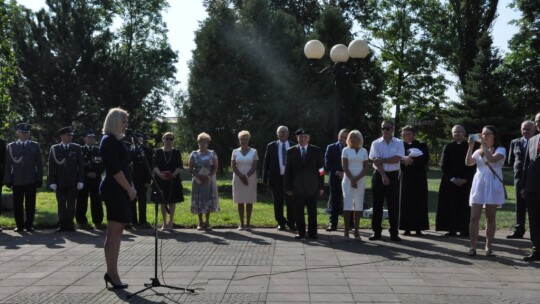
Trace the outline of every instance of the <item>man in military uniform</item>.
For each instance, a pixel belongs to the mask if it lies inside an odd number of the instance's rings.
[[[72,127],[68,126],[58,130],[58,134],[61,138],[61,142],[51,147],[49,155],[49,165],[48,180],[50,189],[56,192],[56,196],[58,204],[58,217],[59,219],[57,231],[75,231],[74,222],[75,207],[78,191],[84,187],[84,161],[81,146],[75,143],[72,143],[73,133]]]
[[[85,144],[81,148],[83,154],[84,164],[84,187],[79,191],[75,209],[75,217],[80,228],[87,229],[91,229],[86,216],[88,205],[88,196],[90,196],[90,205],[92,221],[96,228],[100,229],[104,228],[102,221],[104,216],[102,203],[99,192],[99,188],[101,181],[101,176],[103,172],[103,166],[99,149],[95,144],[96,142],[96,136],[94,132],[90,131],[85,134],[84,140]]]
[[[29,232],[34,231],[33,224],[35,212],[37,187],[41,187],[43,179],[43,169],[41,151],[38,143],[29,140],[31,125],[27,123],[21,123],[16,126],[16,133],[18,140],[9,144],[6,149],[4,172],[4,181],[7,186],[13,189],[14,216],[16,224],[15,232],[22,232],[24,228]],[[26,207],[26,220],[24,217],[23,205]]]
[[[144,145],[144,134],[141,132],[134,132],[133,137],[133,144],[131,147],[130,151],[132,155],[133,165],[133,172],[132,174],[134,186],[137,192],[137,198],[133,201],[132,210],[133,215],[132,220],[132,225],[139,225],[144,228],[150,227],[146,219],[147,190],[151,180],[151,171],[147,168],[152,168],[153,150]],[[137,220],[137,209],[140,217]],[[138,209],[136,205],[138,201]],[[145,162],[146,159],[148,167]]]

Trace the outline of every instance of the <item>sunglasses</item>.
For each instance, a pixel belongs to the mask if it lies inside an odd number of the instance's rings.
[[[173,141],[174,139],[175,138],[167,137],[165,138],[164,139],[164,140]]]
[[[388,131],[392,129],[392,127],[382,127],[381,130],[386,131]]]

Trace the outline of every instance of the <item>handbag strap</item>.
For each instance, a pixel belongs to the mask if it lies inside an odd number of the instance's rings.
[[[504,183],[502,179],[497,173],[485,159],[483,159],[484,162],[488,167],[491,171],[504,186]]]

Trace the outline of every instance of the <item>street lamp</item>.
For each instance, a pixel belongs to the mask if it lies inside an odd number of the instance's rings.
[[[370,52],[368,43],[366,41],[357,39],[352,41],[348,47],[342,44],[338,44],[332,47],[330,53],[330,57],[334,64],[330,66],[327,66],[316,72],[320,74],[327,72],[333,76],[334,84],[334,134],[338,134],[340,127],[340,110],[341,106],[340,101],[340,95],[338,83],[345,75],[355,75],[360,67],[360,65]],[[321,59],[325,53],[325,48],[322,42],[318,40],[309,40],[304,47],[304,53],[307,59],[311,61],[310,65],[314,67],[316,61]],[[349,69],[346,63],[349,61],[349,57],[353,59],[353,70]]]

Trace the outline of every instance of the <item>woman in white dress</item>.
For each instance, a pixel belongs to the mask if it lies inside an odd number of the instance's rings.
[[[232,188],[233,196],[233,200],[238,206],[238,211],[240,220],[240,224],[237,230],[251,229],[251,223],[250,225],[253,204],[257,199],[257,172],[258,155],[256,149],[249,147],[250,133],[244,130],[239,132],[238,137],[240,143],[240,147],[232,151],[231,166],[233,170],[233,183]],[[246,222],[244,222],[244,214],[246,214]]]
[[[342,152],[342,166],[345,174],[342,183],[343,198],[344,202],[343,209],[343,215],[345,223],[345,228],[344,237],[349,239],[349,223],[351,212],[353,213],[354,221],[354,235],[355,239],[360,240],[359,227],[360,216],[363,209],[365,189],[365,176],[369,170],[368,159],[368,153],[366,149],[362,147],[364,141],[361,132],[357,130],[354,130],[349,133],[346,141],[347,145]]]
[[[476,256],[477,242],[479,231],[479,223],[483,208],[485,208],[486,228],[486,233],[485,256],[494,256],[492,249],[492,245],[496,228],[496,211],[505,201],[505,197],[504,186],[502,182],[502,167],[505,160],[506,150],[501,146],[498,135],[497,130],[494,126],[488,125],[483,128],[481,134],[471,134],[468,141],[469,146],[465,162],[467,166],[477,165],[477,169],[473,179],[470,195],[469,203],[471,207],[471,214],[469,226],[469,231],[471,243],[471,247],[468,253],[469,256]],[[473,153],[474,145],[476,141],[480,142],[481,147]]]

